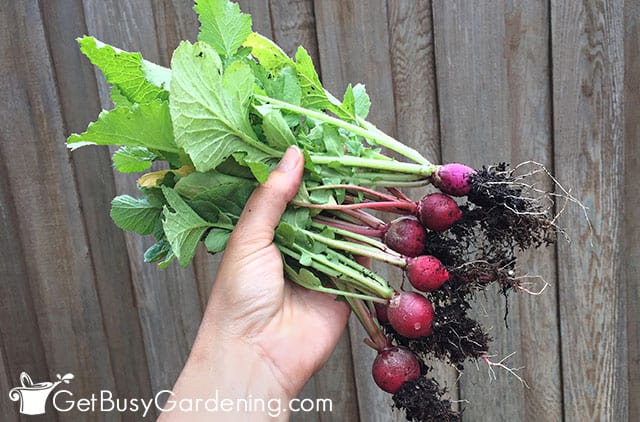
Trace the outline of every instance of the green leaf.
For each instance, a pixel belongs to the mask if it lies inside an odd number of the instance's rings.
[[[297,230],[290,224],[284,221],[280,221],[275,231],[275,238],[276,242],[282,245],[286,246],[290,246],[294,244],[296,237]]]
[[[167,239],[181,266],[187,266],[193,257],[198,243],[207,229],[213,225],[204,220],[172,189],[163,186],[162,190],[169,205],[164,207],[164,221],[163,226]]]
[[[284,118],[279,110],[272,110],[265,115],[263,119],[263,128],[265,136],[269,145],[275,148],[283,151],[290,146],[296,144],[296,139]]]
[[[267,181],[270,171],[270,169],[268,165],[260,161],[250,161],[244,160],[244,162],[249,168],[255,179],[260,183],[264,183]]]
[[[133,231],[139,234],[144,235],[151,234],[154,230],[157,221],[160,217],[161,209],[149,203],[146,198],[134,198],[128,195],[122,195],[114,198],[111,204],[111,217],[117,226],[128,231]]]
[[[254,81],[250,66],[241,62],[232,63],[221,76],[221,60],[213,48],[203,43],[191,44],[183,41],[174,53],[172,61],[172,87],[170,107],[177,144],[187,152],[198,171],[205,172],[215,168],[233,154],[246,153],[247,161],[261,161],[281,154],[258,141],[249,121],[249,107]]]
[[[327,154],[333,156],[340,156],[344,155],[345,151],[345,143],[346,139],[340,135],[338,131],[335,127],[323,125],[322,135],[322,141],[324,145]]]
[[[300,105],[302,97],[302,90],[294,68],[289,65],[281,70],[276,78],[268,79],[265,87],[267,95],[273,98],[295,105]]]
[[[167,256],[171,251],[171,247],[169,243],[166,239],[162,239],[147,249],[144,254],[144,262],[150,263],[159,261]]]
[[[356,84],[353,88],[353,93],[355,101],[355,115],[361,118],[365,119],[369,113],[371,102],[363,84]]]
[[[241,13],[238,4],[230,2],[229,0],[196,0],[195,10],[201,25],[198,40],[203,41],[214,47],[219,54],[228,57],[232,57],[251,33],[252,21],[250,15]]]
[[[118,87],[119,93],[133,103],[146,103],[157,99],[164,100],[168,98],[170,71],[143,59],[140,53],[125,52],[101,42],[92,37],[86,36],[78,39],[81,51],[88,57],[90,61],[102,71],[107,82]]]
[[[121,91],[116,85],[112,85],[110,89],[110,96],[113,103],[116,107],[122,106],[129,107],[135,104],[129,100]]]
[[[312,109],[326,109],[332,107],[327,97],[314,66],[311,58],[306,50],[301,45],[296,52],[296,70],[303,95],[301,101],[301,106]]]
[[[145,104],[135,104],[130,107],[118,107],[109,111],[101,111],[97,121],[90,124],[84,133],[71,135],[67,140],[68,148],[73,149],[88,145],[111,145],[135,147],[145,147],[149,149],[173,152],[180,152],[174,141],[169,107],[166,102],[156,100]]]
[[[205,245],[208,252],[213,253],[217,253],[223,251],[226,247],[226,245],[232,232],[227,230],[214,228],[210,230],[205,239]]]
[[[252,47],[251,55],[256,58],[265,69],[275,75],[279,73],[281,69],[287,66],[293,66],[294,63],[279,46],[269,39],[253,31],[244,42],[245,46]]]
[[[119,171],[123,173],[130,173],[146,171],[151,167],[153,161],[159,158],[156,154],[143,147],[130,147],[124,146],[119,149],[113,154],[112,159],[114,167]]]

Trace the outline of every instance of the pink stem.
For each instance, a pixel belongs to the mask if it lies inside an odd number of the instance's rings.
[[[385,210],[389,212],[393,212],[399,214],[415,214],[418,206],[414,203],[408,203],[403,201],[391,202],[366,202],[351,204],[338,204],[334,205],[312,204],[303,202],[293,201],[292,204],[297,206],[311,208],[329,210],[349,210],[362,209]]]
[[[403,200],[411,202],[411,199],[401,191],[399,189],[392,187],[388,187],[387,190],[391,193],[397,198]]]
[[[350,232],[367,236],[382,238],[383,234],[383,230],[366,227],[333,219],[329,219],[321,217],[315,217],[311,220],[329,226],[350,231]]]
[[[321,188],[326,189],[342,189],[354,191],[359,191],[367,194],[370,196],[388,201],[395,201],[399,198],[393,196],[382,193],[372,189],[356,185],[340,184],[336,184],[334,185],[326,185]]]
[[[342,213],[359,220],[366,224],[375,229],[379,229],[383,230],[388,225],[384,221],[362,210],[341,210]]]

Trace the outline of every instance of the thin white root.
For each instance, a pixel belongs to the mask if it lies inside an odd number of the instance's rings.
[[[489,359],[492,357],[495,357],[495,355],[484,355],[480,358],[488,365],[488,369],[489,377],[490,381],[497,380],[496,371],[495,373],[494,367],[502,368],[519,380],[524,387],[529,388],[529,386],[524,379],[517,374],[517,371],[521,370],[525,367],[515,368],[510,368],[503,363],[515,354],[517,352],[513,352],[506,356],[498,362],[493,362]]]
[[[540,202],[553,198],[557,198],[563,202],[556,205],[556,212],[551,221],[551,223],[566,240],[570,241],[569,237],[563,229],[555,224],[556,222],[566,209],[568,204],[571,203],[578,205],[581,209],[588,226],[589,233],[593,234],[594,229],[588,214],[588,208],[560,183],[543,164],[535,161],[526,161],[516,165],[510,170],[503,172],[516,180],[510,183],[517,185],[530,192],[540,194],[540,196],[526,199],[531,201]],[[542,174],[548,178],[556,188],[554,192],[549,192],[543,189],[538,188],[533,184],[528,184],[521,181],[529,178],[538,174]],[[520,171],[525,173],[518,174],[514,174]]]

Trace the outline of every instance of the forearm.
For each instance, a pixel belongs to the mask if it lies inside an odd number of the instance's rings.
[[[267,421],[288,420],[287,414],[280,410],[286,408],[290,398],[280,386],[269,365],[259,358],[248,344],[236,341],[223,341],[205,326],[201,328],[190,356],[173,390],[174,395],[169,397],[165,409],[160,418],[160,422],[185,421]],[[189,404],[198,403],[198,409],[184,409],[181,402]]]

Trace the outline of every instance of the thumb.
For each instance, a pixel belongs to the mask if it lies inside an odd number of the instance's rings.
[[[241,256],[246,256],[265,248],[272,243],[275,230],[288,203],[295,195],[300,185],[304,166],[303,155],[297,146],[291,146],[287,150],[274,171],[269,176],[267,181],[257,187],[247,202],[229,240],[228,250],[239,251]]]

